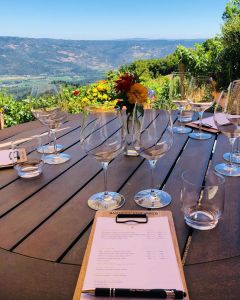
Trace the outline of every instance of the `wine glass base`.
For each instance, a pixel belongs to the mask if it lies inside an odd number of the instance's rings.
[[[51,154],[55,152],[54,145],[42,145],[44,146],[39,146],[37,149],[38,152],[44,154]],[[57,152],[61,152],[62,151],[64,147],[62,145],[58,144],[57,143],[56,148]]]
[[[174,133],[183,134],[190,133],[192,130],[193,129],[181,126],[175,126],[173,127],[173,131]]]
[[[212,135],[208,133],[198,132],[193,132],[189,134],[189,137],[193,139],[202,140],[210,139],[212,136]]]
[[[88,199],[88,206],[93,209],[96,210],[107,210],[109,211],[114,210],[119,208],[125,203],[125,199],[121,194],[114,192],[107,192],[107,195],[105,192],[101,192],[93,195]]]
[[[229,166],[231,165],[224,163],[222,163],[215,166],[215,171],[225,176],[234,177],[240,176],[240,166],[236,165]]]
[[[235,163],[240,164],[240,152],[239,154],[237,153],[233,153],[232,156],[232,162]],[[230,161],[230,153],[225,153],[223,156],[223,157],[226,161]]]
[[[171,200],[171,196],[167,193],[161,190],[153,189],[148,189],[139,192],[135,195],[134,200],[136,203],[142,207],[147,208],[161,208],[166,206],[170,204],[172,199]]]
[[[58,154],[53,154],[47,155],[43,158],[44,162],[44,163],[51,164],[51,165],[54,164],[61,164],[66,162],[71,159],[70,155],[69,155],[65,153],[60,153]]]

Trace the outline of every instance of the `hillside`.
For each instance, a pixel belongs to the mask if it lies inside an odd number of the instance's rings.
[[[196,43],[204,40],[153,40],[141,39],[119,40],[93,41],[45,39],[22,38],[16,37],[0,37],[0,75],[78,75],[82,73],[89,76],[98,74],[98,72],[116,68],[123,64],[129,63],[135,60],[141,59],[156,58],[162,57],[171,53],[176,49],[177,45],[181,44],[186,47],[192,47]]]

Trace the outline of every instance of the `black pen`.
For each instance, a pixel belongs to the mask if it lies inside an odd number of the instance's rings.
[[[174,289],[135,289],[113,288],[94,288],[96,289],[84,290],[83,289],[82,293],[98,297],[118,297],[139,298],[155,298],[164,299],[168,298],[173,299],[182,299],[186,297],[186,293],[183,291],[178,290]]]

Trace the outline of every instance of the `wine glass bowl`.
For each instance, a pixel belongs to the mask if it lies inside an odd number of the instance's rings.
[[[211,134],[202,132],[202,123],[203,113],[213,105],[214,103],[215,86],[214,82],[212,78],[207,76],[200,76],[196,77],[193,77],[191,80],[188,93],[189,101],[193,111],[197,112],[199,117],[199,132],[193,132],[188,135],[192,138],[199,140],[204,140],[209,139],[213,136]]]
[[[48,126],[45,121],[45,116],[50,117],[51,114],[53,118],[60,110],[59,105],[59,100],[58,98],[61,93],[60,89],[57,85],[48,83],[41,83],[41,84],[33,86],[30,94],[31,100],[30,104],[31,106],[31,111],[35,118],[39,120],[43,125]],[[55,149],[52,140],[54,139],[53,132],[48,128],[49,143],[43,147],[44,153],[53,153],[57,150],[58,152],[63,150],[63,146],[59,144],[55,144]],[[37,151],[41,151],[40,149]],[[51,102],[51,107],[50,105]]]
[[[190,133],[191,129],[183,126],[184,121],[185,122],[190,122],[192,119],[192,112],[189,108],[189,102],[187,97],[189,82],[190,84],[190,77],[188,73],[173,73],[170,80],[169,97],[174,105],[177,107],[179,112],[178,121],[181,124],[177,126],[173,126],[173,132],[182,134],[183,133]]]
[[[87,117],[85,117],[81,130],[80,141],[86,153],[94,157],[97,161],[101,163],[104,173],[104,192],[100,192],[93,195],[88,199],[88,203],[89,207],[95,210],[113,210],[119,208],[125,203],[125,199],[121,194],[107,190],[107,168],[109,163],[124,150],[126,143],[125,137],[126,133],[122,118],[120,112],[116,110],[96,111],[92,109]]]
[[[67,119],[67,114],[61,110],[59,99],[61,93],[59,89],[56,85],[52,84],[43,84],[32,88],[31,96],[36,100],[31,102],[31,110],[33,115],[44,125],[48,127],[49,143],[38,149],[39,152],[50,155],[45,156],[45,163],[50,164],[60,164],[65,162],[70,159],[70,155],[64,153],[60,153],[61,150],[62,152],[63,146],[56,143],[56,131]],[[52,105],[49,108],[49,103]]]
[[[171,116],[168,111],[149,109],[145,109],[144,114],[137,117],[135,121],[140,122],[141,126],[140,132],[137,132],[134,136],[134,146],[139,155],[147,159],[149,163],[151,170],[151,188],[139,192],[135,195],[134,199],[137,204],[145,208],[159,208],[163,207],[167,205],[171,202],[171,196],[164,191],[154,188],[154,169],[159,158],[163,156],[171,147],[173,142],[173,137]]]
[[[219,173],[226,176],[240,176],[240,166],[233,163],[233,159],[232,158],[234,150],[234,144],[236,140],[240,137],[240,97],[240,81],[236,81],[231,83],[227,92],[222,92],[215,106],[214,115],[214,121],[219,131],[227,137],[231,146],[231,150],[229,156],[229,161],[218,164],[215,166],[215,170]]]

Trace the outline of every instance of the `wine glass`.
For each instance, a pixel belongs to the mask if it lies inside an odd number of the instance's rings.
[[[211,138],[212,136],[211,134],[202,132],[202,120],[204,111],[205,111],[211,107],[214,103],[214,96],[215,86],[212,78],[211,77],[203,76],[199,76],[197,77],[193,77],[189,86],[188,96],[189,98],[189,102],[193,110],[198,113],[199,119],[199,132],[193,132],[189,134],[190,137],[194,139],[201,140],[205,140]]]
[[[234,153],[233,151],[232,156],[231,158],[233,163],[235,163],[240,164],[240,138],[239,136],[235,142],[236,147]],[[231,153],[227,152],[229,153],[224,153],[223,157],[226,161],[230,161],[230,157]]]
[[[92,155],[95,159],[101,163],[104,173],[104,192],[99,192],[91,196],[88,200],[89,207],[95,210],[113,210],[122,206],[125,202],[124,196],[116,192],[108,191],[107,186],[107,169],[110,162],[113,159],[123,151],[126,145],[126,132],[121,113],[119,110],[112,109],[100,110],[89,108],[88,116],[84,116],[80,136],[80,141],[86,153]]]
[[[215,166],[215,170],[219,173],[226,176],[240,176],[240,165],[233,164],[232,157],[235,142],[238,137],[240,137],[240,81],[236,82],[232,82],[229,87],[228,92],[222,92],[216,104],[214,114],[214,121],[217,127],[224,135],[228,137],[231,147],[230,158],[229,162],[222,163]]]
[[[58,153],[63,149],[63,145],[58,145],[56,141],[56,131],[67,119],[67,114],[61,110],[59,99],[61,93],[59,87],[53,84],[41,84],[32,88],[31,97],[31,110],[34,116],[44,125],[48,127],[49,140],[53,138],[53,146],[50,141],[49,144],[42,147],[37,151],[50,155],[46,155],[44,161],[48,164],[60,164],[65,162],[70,159],[70,155],[63,153]]]
[[[34,116],[43,124],[41,116],[41,110],[46,111],[48,111],[48,113],[53,115],[57,113],[60,109],[58,107],[58,100],[59,88],[57,85],[53,84],[46,83],[42,83],[38,85],[34,85],[31,90],[31,110]],[[56,144],[54,149],[54,137],[53,130],[52,132],[48,126],[48,131],[49,143],[43,146],[41,149],[39,147],[38,151],[44,151],[44,153],[49,154],[53,153],[57,150],[59,152],[63,150],[63,146],[59,144]],[[51,102],[51,106],[49,109],[49,102]]]
[[[187,95],[189,83],[190,83],[190,75],[187,73],[173,73],[170,81],[169,96],[172,102],[177,106],[179,113],[178,119],[179,125],[180,126],[174,126],[173,128],[173,132],[182,134],[186,133],[190,133],[192,131],[191,128],[188,128],[183,125],[183,122],[190,122],[192,118],[192,112],[189,108],[189,103]]]
[[[135,132],[134,137],[134,146],[137,152],[143,157],[147,159],[150,166],[151,172],[151,188],[146,190],[141,191],[136,194],[134,198],[135,202],[139,205],[146,208],[159,208],[163,207],[167,205],[171,202],[171,196],[164,191],[154,188],[154,169],[159,158],[163,156],[170,148],[172,146],[173,142],[172,122],[170,112],[162,110],[146,109],[143,112],[141,105],[136,104],[136,111],[135,115],[136,117],[135,122],[140,122],[140,132]]]

